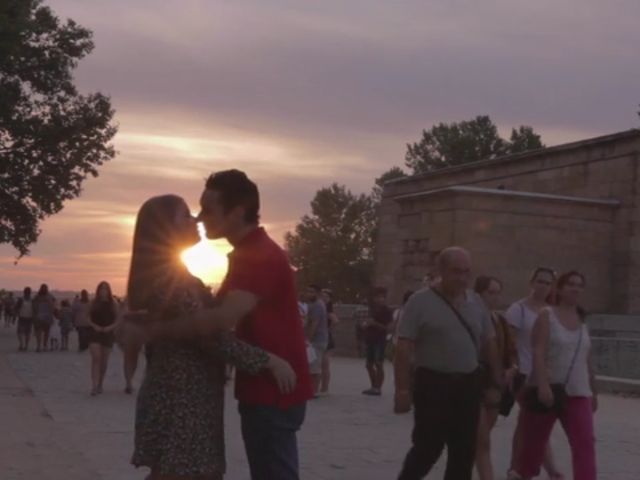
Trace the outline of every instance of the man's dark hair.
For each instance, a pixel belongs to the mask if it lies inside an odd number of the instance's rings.
[[[250,180],[244,172],[236,169],[232,169],[214,173],[208,179],[206,183],[206,189],[216,191],[220,193],[220,201],[226,214],[236,207],[241,206],[245,208],[245,221],[249,223],[258,223],[259,217],[260,202],[258,189],[255,183]]]
[[[318,293],[319,293],[323,290],[322,289],[319,285],[315,284],[312,284],[308,285],[308,288],[312,289]]]

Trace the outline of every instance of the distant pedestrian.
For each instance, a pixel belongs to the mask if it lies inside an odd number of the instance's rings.
[[[74,303],[72,307],[73,317],[73,324],[77,332],[78,340],[78,352],[83,352],[89,348],[89,337],[91,333],[90,317],[91,307],[88,291],[84,289],[81,292],[80,296]]]
[[[320,389],[322,369],[322,359],[327,348],[329,339],[327,311],[324,303],[321,298],[321,290],[319,286],[315,285],[310,285],[307,289],[306,295],[307,305],[307,321],[305,329],[306,337],[308,341],[314,349],[315,357],[309,364],[309,368],[310,372],[315,396],[317,396]]]
[[[60,349],[61,341],[61,333],[60,320],[58,316],[54,312],[53,322],[50,328],[49,337],[49,351],[57,351]]]
[[[368,310],[362,307],[356,307],[352,319],[353,317],[355,339],[357,350],[358,358],[366,357],[365,328],[366,323],[369,315]]]
[[[23,296],[18,301],[16,305],[16,309],[18,316],[18,321],[17,334],[19,342],[19,351],[27,351],[29,347],[33,326],[33,318],[34,314],[33,309],[32,292],[30,287],[25,287],[23,291]]]
[[[37,346],[36,352],[47,351],[48,349],[50,329],[53,323],[54,319],[55,300],[49,292],[49,288],[46,284],[42,284],[38,292],[33,301],[34,324]]]
[[[398,330],[404,309],[406,304],[410,298],[415,292],[411,290],[407,290],[403,296],[402,305],[397,308],[393,311],[393,320],[391,328],[392,335],[390,338],[395,351],[395,347],[397,344],[398,334]]]
[[[69,334],[73,329],[73,313],[69,301],[65,299],[61,302],[61,306],[59,315],[60,319],[61,343],[61,351],[68,351]]]
[[[387,335],[392,327],[393,313],[390,307],[386,303],[386,289],[380,287],[374,289],[370,305],[369,313],[369,317],[365,325],[366,363],[366,367],[370,382],[370,387],[362,392],[363,394],[377,396],[381,395],[382,388],[384,381],[384,366]]]
[[[13,326],[16,322],[16,302],[13,293],[9,292],[1,301],[3,305],[4,315],[5,327],[9,327]]]
[[[117,304],[113,297],[111,288],[108,282],[104,281],[97,286],[95,297],[92,303],[90,313],[90,321],[91,331],[89,334],[89,347],[91,355],[91,374],[92,384],[91,395],[94,396],[103,392],[103,383],[107,371],[110,354],[114,343],[115,337],[114,331],[117,326],[118,317],[119,313]]]
[[[339,320],[334,311],[333,295],[330,289],[322,289],[322,299],[325,304],[327,312],[328,338],[328,342],[326,350],[323,355],[322,362],[322,366],[320,392],[322,394],[328,394],[331,376],[331,356],[335,346],[334,329]]]

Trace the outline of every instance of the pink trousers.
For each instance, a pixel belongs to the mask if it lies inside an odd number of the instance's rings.
[[[593,423],[592,399],[588,397],[567,397],[565,407],[560,415],[553,413],[548,414],[534,413],[524,408],[522,415],[523,441],[522,456],[516,470],[525,478],[532,478],[538,476],[543,461],[545,448],[556,420],[560,420],[562,426],[568,438],[572,454],[573,480],[597,480],[596,466],[595,443]]]

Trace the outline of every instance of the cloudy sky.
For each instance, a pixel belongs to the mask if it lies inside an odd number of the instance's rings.
[[[120,293],[125,287],[134,217],[140,204],[151,195],[170,192],[183,195],[194,210],[207,173],[232,166],[243,169],[259,183],[263,200],[263,220],[278,242],[306,210],[315,190],[336,180],[357,192],[369,191],[375,177],[393,165],[402,165],[406,143],[418,139],[421,130],[435,123],[461,120],[488,113],[506,136],[511,126],[533,125],[548,146],[639,126],[636,107],[640,100],[640,64],[638,60],[640,4],[637,0],[540,0],[536,2],[505,0],[362,1],[208,0],[126,1],[46,0],[61,18],[72,18],[94,32],[96,51],[82,62],[75,77],[82,92],[99,91],[111,95],[120,129],[115,141],[119,156],[101,169],[101,177],[87,181],[82,197],[68,203],[63,212],[43,223],[43,233],[31,256],[13,266],[14,251],[0,246],[0,287],[20,288],[45,282],[58,289],[93,288],[100,279],[108,279]]]

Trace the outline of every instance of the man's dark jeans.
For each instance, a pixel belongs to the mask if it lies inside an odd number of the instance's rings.
[[[239,404],[239,410],[241,417],[241,428],[246,451],[251,473],[252,480],[299,480],[299,471],[298,454],[296,433],[300,428],[304,420],[306,408],[306,402],[286,409],[281,409],[271,406],[258,406]]]
[[[481,396],[480,379],[478,373],[466,374],[449,374],[439,373],[423,368],[417,368],[415,372],[414,401],[415,422],[412,437],[413,446],[408,453],[398,480],[418,480],[425,477],[441,455],[446,444],[448,452],[445,480],[471,480],[475,456],[477,432]]]

